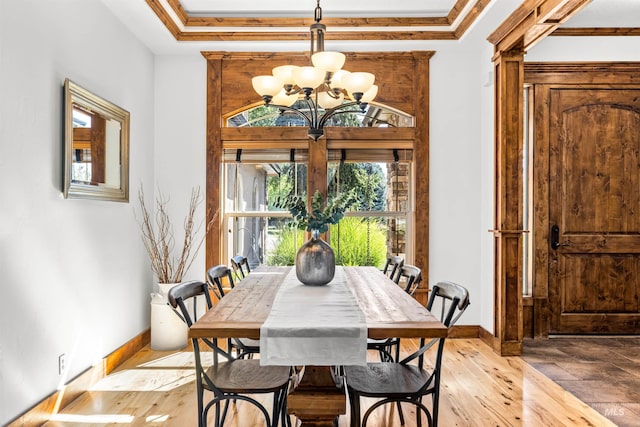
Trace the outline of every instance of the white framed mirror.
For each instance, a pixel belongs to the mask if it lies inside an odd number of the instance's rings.
[[[64,116],[65,142],[64,177],[63,192],[65,198],[81,198],[128,202],[129,198],[129,128],[130,116],[129,112],[79,86],[67,78],[64,84],[65,112]]]

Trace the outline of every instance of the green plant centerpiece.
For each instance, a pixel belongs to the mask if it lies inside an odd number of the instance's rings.
[[[311,238],[301,246],[296,255],[295,267],[297,279],[304,284],[315,286],[326,285],[332,280],[335,274],[335,255],[330,245],[321,238],[320,234],[327,232],[330,224],[337,224],[344,216],[344,212],[355,200],[353,191],[340,194],[324,203],[324,196],[317,190],[311,198],[310,210],[302,196],[290,196],[285,202],[294,220],[299,228],[312,232]]]
[[[306,202],[304,198],[300,196],[291,196],[286,203],[291,214],[298,227],[307,231],[316,232],[320,234],[327,232],[330,224],[336,224],[342,219],[347,208],[353,204],[355,198],[353,192],[341,193],[337,196],[329,200],[325,207],[323,196],[317,189],[311,200],[311,209],[307,210]]]

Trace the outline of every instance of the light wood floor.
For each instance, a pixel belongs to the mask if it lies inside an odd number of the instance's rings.
[[[550,380],[518,357],[500,357],[478,339],[452,339],[447,341],[444,355],[439,426],[615,426],[610,421]],[[174,427],[196,426],[196,404],[193,377],[193,355],[190,351],[164,352],[154,351],[146,347],[86,393],[74,401],[47,423],[46,427],[71,426],[151,426]],[[262,422],[256,422],[256,413],[239,402],[233,417],[225,425],[239,427],[262,426]],[[381,410],[370,427],[400,426],[396,411],[390,407]],[[415,427],[415,419],[407,407],[405,411],[408,427]],[[407,339],[403,343],[403,351],[410,349],[416,344]],[[348,427],[348,416],[340,416],[340,427]]]

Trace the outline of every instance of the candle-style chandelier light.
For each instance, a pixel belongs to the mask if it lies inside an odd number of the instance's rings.
[[[272,75],[254,76],[252,82],[255,91],[263,98],[265,105],[277,107],[283,112],[288,111],[302,117],[309,127],[308,135],[316,141],[324,134],[323,128],[329,119],[335,115],[354,112],[351,107],[358,106],[363,114],[368,104],[377,96],[378,86],[374,85],[375,75],[367,72],[351,72],[341,69],[345,61],[345,55],[336,51],[324,51],[324,34],[327,27],[321,23],[322,11],[318,0],[314,18],[316,22],[310,26],[311,58],[311,66],[284,65],[273,68]],[[301,94],[305,108],[301,109],[293,107]],[[346,95],[351,102],[343,103]]]

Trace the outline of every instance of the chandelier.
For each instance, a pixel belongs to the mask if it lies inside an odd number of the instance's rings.
[[[252,78],[253,89],[262,97],[266,106],[277,107],[282,112],[291,112],[303,118],[309,128],[308,135],[316,142],[324,133],[323,128],[330,118],[339,114],[354,113],[353,107],[357,106],[363,114],[368,104],[377,96],[378,86],[374,85],[375,75],[367,72],[350,72],[342,69],[346,56],[338,51],[324,51],[324,34],[327,26],[320,23],[322,16],[320,0],[317,0],[314,17],[315,23],[310,26],[311,58],[311,66],[284,65],[273,68],[272,75],[257,76]],[[303,110],[293,106],[300,98],[302,94]],[[342,103],[348,98],[350,102]]]

